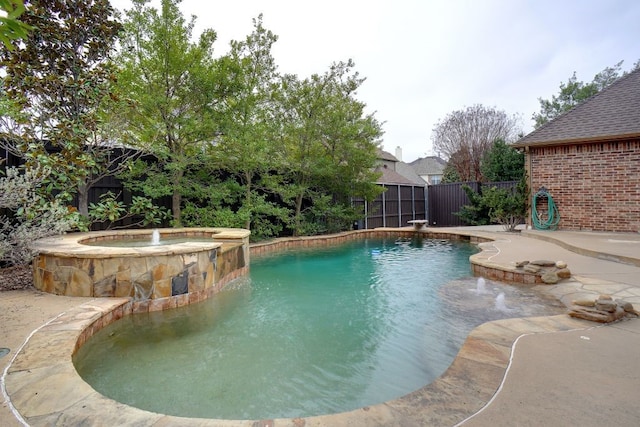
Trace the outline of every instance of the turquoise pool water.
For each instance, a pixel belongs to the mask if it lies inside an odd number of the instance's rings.
[[[439,296],[440,288],[449,281],[470,275],[469,256],[478,250],[473,245],[445,240],[413,239],[368,239],[324,249],[298,250],[252,259],[250,276],[236,281],[221,293],[202,303],[169,311],[129,316],[101,330],[79,349],[75,362],[80,375],[99,392],[118,401],[147,410],[181,416],[232,419],[258,419],[307,416],[346,411],[396,398],[426,385],[442,374],[453,360],[466,336],[475,324],[450,326],[449,315]]]

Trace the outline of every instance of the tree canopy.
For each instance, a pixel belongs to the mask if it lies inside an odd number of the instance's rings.
[[[174,225],[180,225],[185,172],[198,158],[197,154],[202,151],[204,144],[213,142],[219,127],[214,115],[215,109],[220,99],[219,82],[213,57],[213,44],[217,35],[211,29],[203,31],[196,43],[191,40],[195,16],[187,23],[179,9],[177,0],[162,0],[160,11],[147,5],[148,0],[133,0],[133,8],[126,11],[122,44],[118,61],[120,65],[118,79],[119,88],[134,106],[128,125],[137,140],[158,158],[156,163],[140,165],[130,181],[138,189],[153,197],[171,196]]]
[[[495,141],[491,148],[486,152],[481,165],[482,174],[487,181],[499,182],[502,181],[516,181],[521,179],[525,172],[524,163],[524,153],[515,149],[504,141],[500,139]]]
[[[243,40],[232,42],[228,53],[214,57],[215,31],[206,29],[196,38],[192,35],[196,18],[185,19],[179,9],[180,0],[161,0],[156,8],[147,0],[133,0],[122,21],[107,0],[31,0],[21,18],[35,29],[27,39],[0,53],[3,74],[0,96],[0,143],[28,161],[21,173],[46,170],[41,179],[32,182],[38,191],[57,200],[57,212],[67,211],[75,195],[85,218],[110,226],[124,216],[135,225],[155,223],[164,217],[151,200],[171,200],[171,225],[251,227],[253,237],[264,238],[286,234],[314,234],[347,229],[363,214],[351,205],[351,196],[371,200],[383,190],[374,184],[378,176],[374,171],[382,125],[357,97],[357,91],[365,80],[356,73],[352,60],[332,63],[325,72],[307,77],[279,74],[271,49],[278,37],[265,27],[261,15],[254,19],[254,31]],[[98,203],[87,203],[88,189],[106,173],[117,175],[132,193],[128,208],[117,195],[104,194]],[[136,153],[120,162],[111,162],[117,153]]]
[[[578,80],[575,71],[569,79],[565,82],[561,82],[558,95],[552,95],[551,99],[538,98],[540,105],[540,111],[533,114],[534,127],[537,128],[567,111],[599,92],[627,73],[622,71],[622,65],[624,61],[621,61],[611,67],[607,67],[603,70],[595,75],[592,81],[587,83]],[[640,67],[640,60],[634,64],[632,70]]]
[[[331,204],[326,198],[330,195],[350,196],[361,196],[370,199],[377,194],[374,184],[376,176],[372,169],[376,159],[376,150],[379,138],[382,134],[381,125],[372,114],[364,114],[365,105],[353,96],[364,80],[352,71],[353,61],[335,63],[322,75],[315,74],[303,80],[294,75],[284,75],[279,93],[279,114],[277,119],[281,126],[280,155],[286,186],[283,199],[294,208],[292,227],[294,234],[306,234],[303,225],[303,204],[304,200],[321,201],[327,206]],[[309,214],[313,215],[313,209],[308,209]]]
[[[24,2],[23,0],[0,0],[0,10],[4,12],[5,16],[0,16],[0,42],[2,42],[7,50],[12,50],[15,48],[14,44],[16,40],[27,38],[28,33],[33,27],[23,22],[20,18],[25,11]]]
[[[86,217],[88,213],[87,189],[105,173],[113,173],[110,140],[102,127],[104,106],[113,95],[112,88],[115,78],[110,60],[121,26],[114,18],[115,12],[108,0],[81,1],[77,0],[55,1],[34,0],[29,2],[27,10],[21,17],[22,21],[35,29],[14,49],[0,51],[0,65],[6,74],[3,80],[4,94],[11,108],[3,112],[3,124],[14,122],[14,126],[3,129],[5,141],[11,141],[13,152],[27,159],[29,165],[43,165],[51,168],[47,189],[56,189],[60,198],[70,200],[73,193],[78,195],[80,213]]]
[[[462,181],[484,181],[481,164],[486,152],[492,147],[495,141],[500,140],[511,142],[521,133],[520,120],[516,115],[510,116],[503,111],[477,104],[462,110],[458,110],[450,113],[442,120],[438,122],[433,130],[432,139],[435,150],[447,159],[451,168],[456,171],[458,178]]]

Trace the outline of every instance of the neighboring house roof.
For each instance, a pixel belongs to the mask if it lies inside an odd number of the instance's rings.
[[[390,168],[382,166],[378,166],[375,171],[383,173],[376,183],[381,184],[390,184],[413,185],[417,185],[417,183],[412,181]],[[420,185],[424,185],[423,181]]]
[[[377,181],[378,184],[389,184],[416,185],[424,186],[426,182],[407,164],[399,160],[392,154],[381,149],[377,149],[378,159],[382,161],[376,168],[376,171],[382,173],[382,175]]]
[[[583,142],[601,142],[640,137],[640,68],[622,77],[612,84],[567,112],[550,121],[519,140],[512,146],[517,147],[553,145]]]
[[[409,164],[403,162],[399,162],[395,164],[396,168],[396,172],[413,182],[413,184],[423,185],[427,184],[425,182],[415,171]]]
[[[435,175],[442,174],[445,168],[447,162],[439,157],[437,156],[427,156],[429,157],[420,158],[410,163],[409,164],[418,175]]]
[[[383,160],[395,162],[398,162],[398,160],[395,156],[390,153],[379,148],[377,150],[378,159]]]

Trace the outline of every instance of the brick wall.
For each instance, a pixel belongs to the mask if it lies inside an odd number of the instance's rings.
[[[561,218],[558,228],[566,230],[582,230],[628,232],[640,232],[640,140],[556,146],[550,147],[530,147],[526,164],[530,169],[532,194],[543,186],[547,188],[558,208]],[[546,209],[546,204],[541,208]]]

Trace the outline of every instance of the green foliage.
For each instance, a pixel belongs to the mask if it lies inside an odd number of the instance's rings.
[[[364,80],[352,71],[353,62],[333,64],[326,73],[305,78],[279,75],[271,50],[278,37],[263,27],[261,16],[254,20],[254,30],[245,40],[232,42],[230,54],[213,59],[214,32],[206,29],[197,41],[190,40],[195,20],[186,21],[178,9],[179,0],[161,0],[158,10],[147,0],[134,0],[123,27],[112,17],[114,12],[107,0],[65,0],[55,1],[33,0],[24,15],[26,23],[39,29],[13,51],[0,53],[5,75],[0,100],[2,133],[9,149],[26,158],[28,166],[38,165],[49,171],[37,187],[42,196],[65,205],[78,196],[80,213],[86,218],[75,226],[85,229],[92,223],[105,223],[109,229],[119,220],[130,219],[137,225],[158,224],[167,214],[153,205],[152,199],[171,196],[173,225],[250,227],[253,240],[288,234],[314,234],[349,229],[358,215],[348,202],[351,196],[372,200],[383,190],[374,184],[378,177],[374,169],[382,127],[373,114],[365,114],[365,104],[356,99],[356,92]],[[142,195],[127,206],[114,194],[104,195],[98,203],[88,204],[88,190],[106,172],[124,180],[131,191]],[[114,62],[109,59],[115,39],[122,28],[121,48]],[[114,149],[114,140],[120,143],[121,158]]]
[[[234,176],[238,185],[234,189],[235,199],[239,205],[238,213],[242,213],[245,220],[242,226],[261,236],[269,234],[268,230],[260,231],[255,227],[264,228],[263,217],[266,211],[277,208],[260,195],[272,191],[267,181],[258,182],[260,177],[278,169],[275,146],[273,142],[277,137],[277,130],[273,118],[275,105],[271,100],[271,92],[277,77],[275,62],[270,50],[278,37],[264,28],[261,15],[253,21],[255,30],[243,42],[231,42],[232,49],[226,67],[234,80],[228,84],[233,89],[225,100],[225,111],[221,117],[222,131],[215,146],[210,148],[211,161],[221,170]],[[252,225],[255,220],[260,220],[261,224]]]
[[[87,215],[87,193],[92,184],[111,170],[112,163],[105,164],[106,152],[111,150],[102,131],[104,103],[112,96],[113,72],[109,58],[121,27],[113,18],[114,10],[107,0],[99,0],[88,2],[76,0],[54,1],[32,0],[21,17],[22,21],[36,29],[13,50],[0,50],[0,62],[6,75],[3,80],[4,94],[10,106],[9,112],[15,126],[2,126],[5,140],[14,142],[13,152],[24,157],[30,167],[40,164],[54,172],[48,177],[48,184],[44,189],[49,196],[52,190],[78,195],[80,214]]]
[[[481,166],[482,174],[486,181],[492,181],[494,182],[519,180],[525,174],[524,163],[524,154],[515,149],[502,140],[496,140],[493,145],[486,153]]]
[[[136,219],[126,227],[157,225],[170,218],[170,212],[155,205],[151,199],[141,196],[133,196],[130,206],[119,200],[117,195],[112,192],[107,192],[100,197],[100,202],[96,204],[90,203],[89,218],[92,224],[99,223],[107,225],[106,229],[110,229],[123,228],[114,226],[114,223],[128,219]]]
[[[147,0],[133,0],[133,9],[127,10],[119,62],[118,84],[121,91],[126,94],[135,108],[129,119],[128,128],[140,143],[149,149],[157,158],[156,166],[137,178],[146,180],[144,186],[146,195],[171,195],[173,222],[176,226],[181,224],[182,191],[185,186],[184,176],[187,169],[199,167],[199,154],[214,140],[219,130],[216,114],[222,94],[226,89],[219,74],[220,69],[212,58],[213,44],[216,36],[213,30],[204,30],[197,42],[191,42],[191,36],[195,21],[195,16],[187,24],[178,7],[179,0],[162,0],[160,10],[149,6]]]
[[[461,180],[460,176],[457,171],[452,162],[447,162],[447,163],[443,171],[443,177],[441,183],[445,184],[446,183],[452,183],[461,182]]]
[[[50,171],[45,167],[27,168],[22,174],[17,168],[7,168],[5,177],[0,177],[0,265],[27,265],[36,254],[30,246],[33,241],[42,238],[60,234],[78,225],[78,216],[58,200],[49,201],[42,198],[39,194],[39,187],[43,185]]]
[[[483,203],[489,207],[489,216],[492,222],[503,225],[505,231],[512,232],[516,230],[516,226],[524,222],[526,217],[527,211],[528,195],[526,188],[525,180],[523,178],[515,190],[505,189],[500,189],[496,187],[491,187],[487,190],[483,189]]]
[[[462,188],[469,200],[471,204],[462,206],[460,211],[454,214],[458,216],[469,225],[477,226],[490,224],[490,207],[487,205],[485,200],[480,193],[475,192],[469,185],[463,185]]]
[[[521,224],[525,220],[528,206],[528,193],[526,181],[526,176],[523,175],[514,189],[499,188],[495,186],[487,187],[482,187],[481,194],[475,192],[472,188],[464,184],[463,189],[470,200],[470,204],[463,206],[460,212],[455,213],[470,225],[486,225],[492,223],[502,224],[507,232],[515,231],[517,225]]]
[[[364,114],[365,105],[355,99],[355,92],[364,80],[351,71],[353,62],[333,64],[324,75],[315,75],[303,80],[293,75],[284,76],[277,97],[280,107],[277,118],[281,127],[280,154],[283,178],[280,194],[283,201],[291,207],[294,213],[290,226],[294,235],[299,235],[309,228],[304,222],[303,209],[315,203],[319,192],[340,197],[344,195],[374,197],[382,190],[374,184],[377,176],[373,171],[377,155],[378,138],[382,135],[381,125],[374,116]]]
[[[540,105],[540,111],[533,114],[532,118],[535,122],[534,127],[537,128],[567,111],[599,92],[627,73],[621,71],[623,60],[611,67],[608,67],[596,74],[591,82],[587,83],[577,80],[576,72],[565,82],[560,83],[560,89],[558,95],[552,95],[551,100],[538,98]],[[633,69],[637,69],[640,65],[640,61],[633,65]]]
[[[353,223],[362,217],[362,212],[358,212],[349,204],[337,202],[332,196],[324,194],[314,198],[314,204],[302,212],[304,220],[302,220],[300,234],[305,235],[316,235],[330,233],[335,233],[346,230],[351,229]]]
[[[6,16],[0,16],[0,40],[4,45],[7,50],[11,50],[15,49],[14,42],[15,40],[27,38],[28,33],[34,28],[19,20],[20,16],[24,13],[25,9],[23,0],[0,0],[0,9],[6,13]]]

